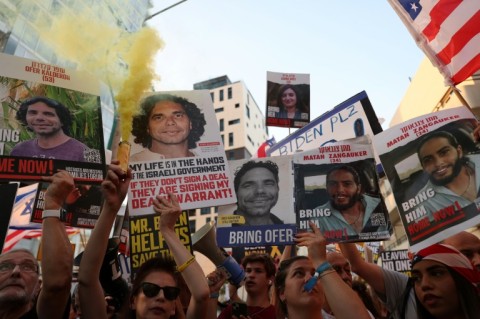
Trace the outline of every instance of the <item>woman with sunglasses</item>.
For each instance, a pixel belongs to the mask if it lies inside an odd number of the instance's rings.
[[[180,291],[178,287],[177,276],[181,274],[192,295],[185,318],[205,318],[207,309],[210,290],[202,269],[182,243],[175,232],[174,226],[181,212],[177,199],[173,194],[169,194],[169,198],[156,197],[153,208],[160,216],[160,230],[175,260],[157,257],[146,262],[142,265],[136,275],[132,288],[131,304],[132,314],[131,318],[141,319],[148,318],[177,318],[174,313],[181,310],[180,303],[176,301]]]
[[[191,319],[204,317],[209,296],[209,290],[207,282],[202,270],[199,265],[177,236],[174,230],[174,226],[181,212],[179,204],[174,194],[169,194],[167,200],[158,196],[154,200],[153,210],[161,216],[159,228],[174,258],[174,261],[158,257],[146,262],[139,270],[135,279],[130,300],[131,316],[138,319],[149,318],[180,318],[178,313],[182,308],[177,299],[180,292],[176,277],[180,272],[192,295],[186,316]],[[127,192],[132,175],[130,168],[126,175],[118,165],[119,161],[112,161],[105,180],[102,184],[102,190],[105,200],[102,211],[89,240],[81,261],[78,279],[80,304],[85,306],[81,307],[83,318],[107,319],[107,314],[103,291],[99,279],[99,275],[108,240],[109,234],[118,212]]]

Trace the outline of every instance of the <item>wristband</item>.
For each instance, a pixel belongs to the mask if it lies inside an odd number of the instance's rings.
[[[332,267],[330,263],[326,262],[324,262],[316,269],[315,273],[307,282],[304,286],[304,290],[307,292],[311,292],[314,287],[315,286],[320,275],[327,270],[332,269]]]
[[[210,298],[213,299],[218,299],[219,295],[219,292],[213,292],[211,293],[210,294]]]
[[[195,261],[195,257],[194,255],[183,264],[179,266],[177,266],[177,271],[181,273],[182,272],[191,264]]]
[[[61,210],[59,209],[54,209],[52,210],[43,210],[42,215],[42,219],[44,219],[50,217],[55,217],[60,219],[61,214]]]

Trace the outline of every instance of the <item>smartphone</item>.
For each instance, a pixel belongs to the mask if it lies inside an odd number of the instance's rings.
[[[233,312],[232,314],[238,318],[240,318],[240,316],[244,316],[246,317],[248,316],[248,312],[246,303],[236,302],[235,302],[232,304]]]

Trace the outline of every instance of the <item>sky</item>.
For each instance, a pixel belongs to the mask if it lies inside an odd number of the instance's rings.
[[[192,90],[194,83],[224,75],[228,76],[232,82],[243,81],[265,115],[267,71],[290,73],[309,73],[311,83],[311,119],[315,118],[361,91],[366,91],[378,118],[386,119],[382,127],[386,130],[409,85],[409,79],[413,77],[424,55],[390,5],[387,0],[363,1],[350,0],[336,1],[306,0],[189,0],[150,19],[147,24],[157,30],[166,45],[155,57],[155,70],[160,79],[155,85],[155,90]],[[294,129],[269,127],[269,134],[278,141],[292,133]],[[179,1],[157,1],[150,12],[154,13]]]

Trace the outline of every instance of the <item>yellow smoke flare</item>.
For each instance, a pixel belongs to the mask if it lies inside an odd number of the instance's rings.
[[[153,70],[153,59],[154,55],[162,45],[161,41],[157,36],[156,32],[149,28],[144,28],[139,31],[132,44],[131,49],[125,56],[125,60],[129,67],[129,73],[127,78],[124,82],[118,93],[115,97],[119,104],[119,110],[122,140],[127,140],[130,135],[132,124],[131,118],[136,112],[139,101],[143,94],[151,88],[151,84],[155,77]]]
[[[152,81],[156,78],[152,65],[155,53],[163,46],[163,42],[153,29],[145,27],[134,33],[129,33],[125,30],[98,17],[109,15],[98,14],[101,10],[105,10],[106,7],[99,4],[90,10],[73,14],[67,10],[60,10],[52,21],[43,19],[41,14],[36,22],[41,42],[45,42],[54,49],[56,56],[77,63],[79,68],[88,71],[110,85],[115,95],[119,105],[118,110],[120,115],[121,135],[123,140],[128,140],[131,129],[131,120],[137,109],[140,98],[145,92],[150,90]],[[92,12],[96,12],[96,16],[92,16]]]

